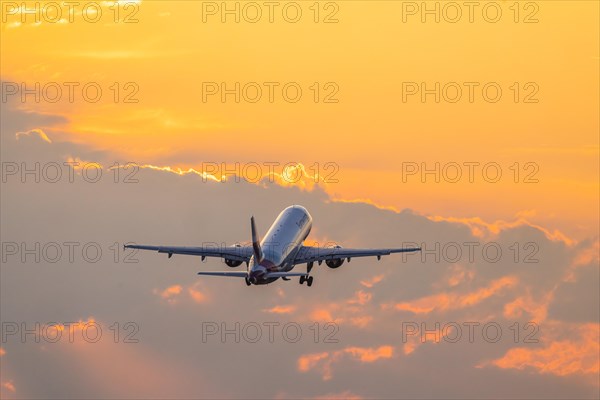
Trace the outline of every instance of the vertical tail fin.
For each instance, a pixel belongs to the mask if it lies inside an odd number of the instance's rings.
[[[255,259],[259,262],[263,260],[263,254],[262,249],[260,245],[260,239],[256,229],[254,218],[252,215],[251,220],[252,244],[253,244],[254,254]]]

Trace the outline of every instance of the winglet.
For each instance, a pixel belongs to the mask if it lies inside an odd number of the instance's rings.
[[[255,259],[259,262],[262,261],[263,257],[263,253],[260,245],[260,241],[256,228],[255,223],[253,215],[251,218],[251,225],[252,241],[254,252]]]

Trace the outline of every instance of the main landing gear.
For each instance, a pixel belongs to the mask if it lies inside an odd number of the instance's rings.
[[[308,287],[312,286],[313,281],[313,277],[308,275],[311,271],[313,266],[313,262],[309,262],[308,264],[307,262],[307,275],[305,276],[301,276],[299,280],[299,283],[302,284],[307,281],[307,285]]]
[[[311,276],[300,276],[299,283],[302,284],[305,282],[307,282],[307,286],[309,287],[312,286],[313,280],[314,278]]]

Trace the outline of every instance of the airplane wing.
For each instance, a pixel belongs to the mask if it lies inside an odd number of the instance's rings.
[[[229,247],[221,246],[185,247],[179,246],[159,246],[137,245],[125,245],[124,248],[156,251],[160,253],[168,253],[169,258],[174,254],[201,256],[203,260],[206,257],[214,257],[243,262],[248,262],[253,254],[253,248],[250,246],[233,246]]]
[[[398,248],[376,249],[354,249],[338,247],[329,247],[325,248],[321,247],[303,246],[299,250],[293,264],[300,264],[312,262],[319,262],[335,259],[345,259],[357,257],[363,257],[376,256],[379,260],[382,256],[396,253],[420,251],[420,248]]]
[[[199,275],[214,276],[237,277],[246,277],[248,276],[247,272],[236,272],[220,271],[216,271],[214,272],[200,272],[196,273]]]
[[[238,277],[244,277],[244,278],[248,277],[248,272],[240,272],[218,271],[211,271],[209,272],[198,272],[197,275],[210,276]],[[303,276],[307,277],[308,273],[304,272],[300,273],[301,272],[271,272],[264,275],[264,279],[273,278],[277,278],[296,277]]]

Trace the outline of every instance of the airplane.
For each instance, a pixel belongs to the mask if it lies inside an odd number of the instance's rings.
[[[167,253],[169,258],[174,254],[201,256],[202,261],[207,257],[214,257],[223,258],[226,265],[230,267],[237,267],[246,262],[246,271],[228,272],[230,271],[198,272],[199,275],[233,277],[244,278],[247,286],[268,284],[280,278],[287,281],[292,277],[299,277],[299,284],[306,282],[308,287],[312,286],[313,278],[310,274],[315,261],[320,265],[324,261],[329,268],[339,268],[344,262],[356,257],[376,256],[380,260],[381,256],[395,253],[420,251],[420,248],[355,249],[342,248],[339,244],[327,247],[304,246],[303,242],[309,234],[312,227],[312,217],[304,207],[299,205],[292,205],[282,211],[271,226],[262,241],[259,239],[253,215],[251,219],[252,246],[244,246],[237,244],[232,246],[210,247],[153,246],[132,244],[123,246],[126,248],[157,251],[159,253]],[[307,272],[291,272],[294,267],[300,264],[307,264]]]

